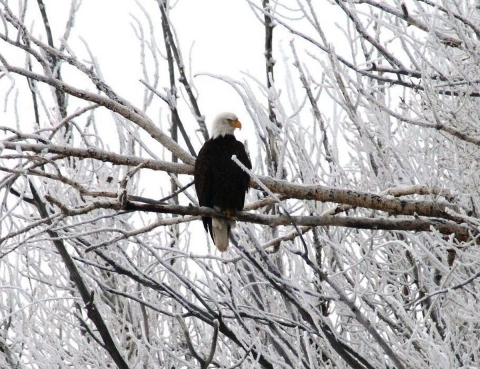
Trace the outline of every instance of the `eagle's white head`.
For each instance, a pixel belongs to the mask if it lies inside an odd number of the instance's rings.
[[[243,128],[237,117],[234,113],[225,112],[220,114],[216,116],[212,123],[212,139],[229,134],[233,135],[236,128]]]

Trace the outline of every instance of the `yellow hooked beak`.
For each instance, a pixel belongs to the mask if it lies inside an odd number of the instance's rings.
[[[240,121],[236,120],[232,122],[232,125],[233,127],[241,129],[242,127],[242,123],[241,125]]]

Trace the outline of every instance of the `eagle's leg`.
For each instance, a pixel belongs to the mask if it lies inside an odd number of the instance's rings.
[[[229,229],[236,228],[236,221],[231,217],[234,217],[236,213],[236,210],[228,209],[226,209],[225,212],[225,216],[227,220]]]

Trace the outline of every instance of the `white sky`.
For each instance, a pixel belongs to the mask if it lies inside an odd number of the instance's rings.
[[[170,14],[182,49],[186,67],[192,67],[193,74],[207,72],[224,75],[234,78],[242,78],[241,72],[249,72],[264,81],[264,36],[263,27],[244,0],[180,0]],[[71,38],[71,44],[83,51],[83,46],[75,41],[78,35],[85,39],[101,65],[104,78],[121,95],[137,105],[141,105],[142,87],[139,81],[142,77],[139,66],[140,60],[138,41],[132,27],[133,22],[132,14],[145,24],[144,16],[135,2],[122,0],[83,0],[75,25],[75,33]],[[215,114],[224,111],[234,111],[244,122],[245,132],[238,133],[239,139],[244,139],[248,133],[248,118],[239,97],[226,84],[207,77],[201,76],[194,79],[199,95],[199,107],[209,123]],[[139,1],[151,15],[151,19],[158,34],[161,34],[161,20],[156,1]],[[168,86],[168,77],[164,72],[161,82],[162,86]],[[56,0],[46,1],[47,9],[53,9],[53,4]],[[181,118],[193,120],[192,116],[188,115]],[[59,17],[50,10],[50,17]],[[163,45],[163,39],[157,39],[158,44]],[[57,10],[65,13],[68,9]],[[191,50],[191,62],[189,58],[189,50]]]
[[[178,0],[170,15],[178,36],[186,67],[192,69],[192,75],[204,72],[222,75],[235,79],[246,79],[245,72],[265,83],[264,38],[264,27],[245,0]],[[88,63],[89,57],[81,40],[83,39],[97,59],[106,82],[119,94],[137,106],[142,106],[144,86],[138,81],[143,78],[141,72],[141,60],[139,43],[134,31],[135,17],[144,25],[148,24],[140,6],[148,13],[156,33],[158,45],[163,49],[160,12],[156,0],[98,0],[83,0],[75,21],[75,26],[69,40],[69,45],[75,54],[83,61]],[[194,79],[199,96],[198,100],[201,111],[205,116],[208,124],[218,112],[225,111],[235,112],[243,123],[243,130],[236,135],[241,141],[254,137],[254,128],[239,96],[226,83],[204,76],[199,76]],[[63,35],[71,1],[44,0],[54,36],[54,41],[58,46]],[[276,71],[277,81],[282,81],[282,63],[279,44],[289,52],[289,42],[292,36],[280,26],[274,29],[274,56],[277,61]],[[29,20],[34,19],[32,26],[34,35],[45,40],[45,33],[39,15],[37,3],[29,3]],[[324,4],[318,10],[322,23],[338,21],[338,17],[329,15],[334,8]],[[181,117],[186,125],[194,124],[193,116],[183,109]],[[160,76],[160,88],[167,87],[170,83],[163,67]],[[158,118],[153,111],[148,111],[153,121]],[[338,48],[339,40],[336,36],[334,46]],[[300,52],[302,45],[296,49]],[[296,25],[301,27],[301,22]]]

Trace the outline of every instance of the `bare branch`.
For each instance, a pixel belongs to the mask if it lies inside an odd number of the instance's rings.
[[[117,165],[136,166],[142,164],[146,168],[154,170],[160,170],[173,173],[182,174],[189,174],[193,173],[193,167],[190,165],[142,158],[118,154],[93,147],[86,149],[77,148],[69,146],[64,146],[52,144],[35,144],[3,141],[1,143],[4,149],[19,150],[26,152],[31,151],[40,154],[54,153],[64,156],[69,156],[81,158],[92,158],[104,162],[109,162]]]
[[[127,107],[112,100],[93,93],[78,89],[61,81],[51,77],[47,77],[27,71],[27,70],[9,65],[4,58],[0,55],[0,60],[9,72],[22,75],[50,85],[73,96],[96,103],[123,116],[125,118],[137,124],[147,132],[154,138],[183,161],[188,164],[193,164],[194,161],[191,155],[184,151],[181,147],[154,125],[152,121],[147,117],[133,111]]]
[[[67,250],[64,244],[53,230],[46,230],[52,240],[52,242],[61,256],[66,268],[68,269],[70,278],[75,285],[83,300],[87,309],[89,317],[95,325],[102,338],[104,347],[109,353],[119,369],[128,369],[129,367],[122,355],[117,348],[101,314],[98,310],[93,300],[93,292],[89,293],[87,286],[78,269]],[[30,186],[37,209],[42,218],[49,218],[47,208],[37,192],[34,186],[30,182]]]
[[[337,226],[361,229],[409,231],[424,231],[429,232],[435,230],[444,234],[450,234],[454,233],[459,240],[465,241],[469,239],[474,230],[446,220],[421,218],[409,219],[371,218],[352,217],[314,216],[292,216],[292,217],[277,215],[254,214],[245,212],[237,212],[233,219],[245,222],[274,226],[295,224],[299,226]],[[127,202],[123,208],[125,211],[141,211],[182,215],[226,217],[227,216],[223,213],[207,207],[196,207],[175,205],[145,204]],[[46,198],[61,208],[64,213],[69,216],[74,216],[87,213],[95,209],[101,208],[118,210],[122,208],[121,204],[115,202],[101,201],[93,203],[86,207],[75,209],[68,208],[59,201],[50,196]]]
[[[186,75],[184,64],[177,46],[175,42],[169,19],[167,12],[167,0],[157,0],[162,16],[162,22],[164,29],[164,34],[166,38],[167,45],[171,48],[180,74],[180,80],[186,91],[196,120],[199,125],[205,140],[209,139],[208,131],[203,116],[200,111],[197,101]]]

